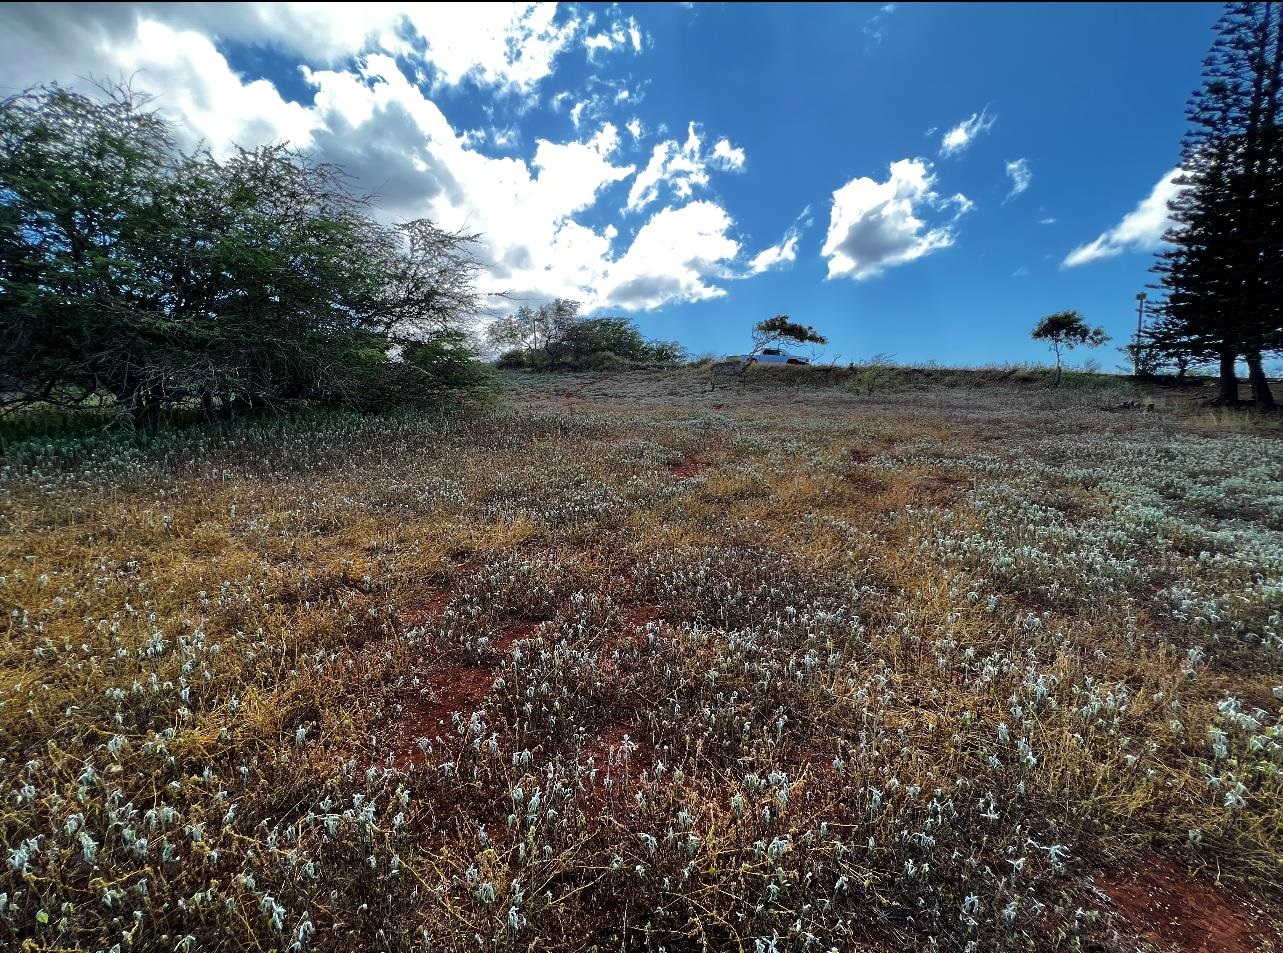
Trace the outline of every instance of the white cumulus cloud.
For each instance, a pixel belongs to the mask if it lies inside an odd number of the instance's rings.
[[[1009,201],[1027,190],[1032,182],[1033,175],[1027,159],[1020,158],[1005,162],[1005,171],[1012,183],[1005,201]]]
[[[966,150],[981,133],[989,130],[996,120],[996,116],[990,116],[986,108],[968,117],[947,131],[941,138],[940,155],[946,157],[954,156]]]
[[[944,198],[934,189],[935,179],[928,161],[916,158],[899,160],[890,165],[887,180],[880,182],[868,177],[854,178],[834,192],[829,228],[821,253],[828,260],[828,278],[847,277],[861,281],[877,276],[888,268],[913,261],[953,244],[955,237],[954,225],[959,217],[973,207],[973,203],[960,193]]]
[[[160,4],[15,7],[5,12],[6,32],[0,33],[0,94],[50,80],[84,90],[84,77],[127,77],[171,119],[188,147],[204,140],[215,153],[283,141],[346,169],[356,190],[374,193],[376,214],[393,221],[427,216],[444,227],[481,234],[474,252],[485,265],[481,290],[536,301],[559,295],[577,298],[589,309],[607,307],[638,310],[719,296],[744,266],[731,215],[713,200],[696,200],[695,192],[708,186],[712,175],[743,168],[744,152],[721,137],[709,150],[697,124],[691,123],[685,143],[667,142],[661,160],[631,157],[644,128],[633,115],[642,91],[597,75],[584,93],[550,97],[549,108],[575,110],[575,130],[565,141],[523,136],[522,115],[538,101],[540,85],[555,72],[558,56],[585,38],[589,15],[550,4],[450,4]],[[303,89],[286,98],[273,82],[234,70],[220,47],[225,39],[279,52],[297,61]],[[437,103],[442,85],[475,84],[489,120],[478,128],[454,127]],[[636,195],[637,228],[621,234],[616,213],[625,192]],[[639,26],[628,20],[609,34],[622,33],[621,49],[637,52],[646,44]]]
[[[725,169],[737,171],[742,170],[745,164],[746,158],[744,149],[732,146],[727,138],[722,138],[715,144],[712,154],[712,162]]]
[[[110,56],[118,71],[133,76],[133,86],[164,96],[163,110],[181,121],[181,131],[189,141],[206,140],[216,155],[227,155],[233,143],[250,146],[285,140],[299,147],[309,146],[320,122],[312,109],[283,99],[273,84],[263,79],[247,82],[234,72],[209,38],[197,31],[148,20],[140,20],[133,35],[110,47]]]
[[[739,254],[740,244],[727,234],[733,223],[727,212],[712,202],[696,201],[679,208],[667,208],[658,212],[639,230],[627,252],[608,267],[598,305],[632,311],[655,308],[671,300],[697,301],[726,295],[725,289],[709,281],[710,276],[729,277],[724,268]]]
[[[1066,268],[1078,266],[1102,259],[1116,256],[1126,251],[1151,251],[1159,247],[1170,224],[1168,204],[1182,189],[1175,181],[1181,174],[1180,168],[1175,168],[1164,175],[1142,201],[1117,224],[1087,244],[1076,247],[1067,255],[1061,266]]]
[[[10,54],[0,59],[0,87],[18,88],[54,77],[70,83],[71,76],[55,76],[55,68],[74,64],[75,75],[117,76],[128,69],[112,56],[119,44],[135,36],[139,22],[163,23],[178,31],[195,31],[206,36],[280,50],[316,66],[331,66],[360,53],[377,52],[422,59],[438,85],[457,85],[467,79],[486,86],[527,95],[553,71],[556,58],[582,35],[585,21],[574,11],[559,17],[556,3],[252,3],[164,3],[86,5],[75,3],[45,3],[7,9],[4,45]]]
[[[416,34],[427,41],[427,56],[445,84],[456,85],[469,77],[487,85],[508,86],[526,93],[553,72],[555,58],[573,42],[581,27],[581,22],[573,17],[560,23],[555,20],[557,10],[554,4],[423,3],[399,5],[396,9]],[[410,46],[404,45],[387,52],[406,53]]]

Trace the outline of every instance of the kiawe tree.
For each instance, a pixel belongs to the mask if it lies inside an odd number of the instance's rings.
[[[474,236],[451,233],[423,220],[390,227],[372,219],[366,200],[351,193],[341,168],[312,162],[282,145],[235,151],[226,159],[179,151],[168,123],[126,88],[107,89],[96,99],[51,85],[0,102],[0,408],[42,402],[71,406],[93,401],[127,409],[137,424],[153,425],[167,409],[186,405],[231,415],[244,409],[314,402],[366,407],[431,398],[461,379],[458,346],[477,303],[473,284],[480,265],[467,253]],[[427,365],[440,358],[450,373],[434,374]]]
[[[572,299],[557,298],[536,308],[524,304],[514,313],[496,320],[486,329],[486,339],[488,344],[498,350],[545,351],[559,343],[574,326],[579,319],[580,303]]]
[[[828,343],[827,338],[812,327],[792,320],[788,315],[781,314],[761,321],[754,325],[751,332],[753,347],[744,357],[735,373],[738,381],[742,384],[749,369],[754,363],[758,355],[770,346],[785,343],[824,345]],[[712,387],[716,387],[715,377]]]
[[[579,315],[580,303],[570,299],[559,298],[537,308],[524,306],[515,313],[494,321],[486,330],[486,339],[491,347],[502,352],[500,363],[504,366],[527,367],[578,368],[613,360],[643,364],[673,364],[685,359],[686,353],[678,342],[646,340],[631,319],[611,316],[587,318]]]
[[[1089,327],[1081,315],[1075,310],[1068,310],[1049,315],[1040,320],[1030,336],[1035,340],[1047,343],[1055,355],[1056,361],[1056,384],[1060,385],[1062,377],[1063,353],[1079,346],[1097,347],[1106,342],[1108,337],[1101,327],[1093,328]]]
[[[750,361],[768,347],[772,345],[788,342],[799,344],[813,344],[822,346],[828,343],[827,338],[811,327],[794,321],[787,315],[777,315],[757,323],[752,330],[753,349],[745,359]]]

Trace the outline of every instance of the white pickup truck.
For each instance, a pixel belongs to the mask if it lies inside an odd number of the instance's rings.
[[[746,358],[739,355],[728,355],[724,360],[728,362],[772,364],[809,365],[811,361],[807,357],[790,354],[782,349],[778,348],[765,348],[758,354]]]

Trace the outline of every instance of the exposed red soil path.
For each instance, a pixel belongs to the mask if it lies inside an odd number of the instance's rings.
[[[1126,872],[1097,875],[1096,885],[1107,895],[1129,932],[1153,945],[1160,953],[1254,953],[1277,948],[1278,935],[1271,927],[1267,915],[1248,906],[1228,889],[1191,875],[1178,865],[1165,860],[1151,859]]]
[[[538,627],[538,623],[523,623],[507,627],[491,639],[491,643],[497,651],[505,653],[510,652],[517,641],[530,638],[536,634]]]
[[[708,464],[693,458],[686,460],[679,464],[670,465],[669,469],[670,473],[675,477],[679,479],[688,479],[708,469]]]
[[[421,604],[401,610],[399,614],[402,621],[406,626],[411,627],[422,625],[442,612],[449,600],[449,595],[445,593],[439,593],[432,596]]]
[[[467,666],[453,666],[435,670],[428,675],[436,695],[435,701],[417,700],[405,705],[404,716],[396,723],[397,735],[413,743],[420,737],[432,738],[438,735],[452,732],[452,715],[457,712],[466,714],[474,711],[490,690],[494,679],[493,670],[487,667]]]

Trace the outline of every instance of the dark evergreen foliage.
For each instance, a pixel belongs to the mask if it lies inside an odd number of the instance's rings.
[[[1167,236],[1173,247],[1161,253],[1155,268],[1166,296],[1156,309],[1164,321],[1157,333],[1149,336],[1150,345],[1186,365],[1214,355],[1220,366],[1220,401],[1235,404],[1239,399],[1235,365],[1240,357],[1248,364],[1253,398],[1258,407],[1273,409],[1275,404],[1262,368],[1262,355],[1283,350],[1283,34],[1280,30],[1280,5],[1271,3],[1231,3],[1217,25],[1217,37],[1204,64],[1204,81],[1187,108],[1190,127],[1181,146],[1182,191],[1169,203],[1173,225]]]

